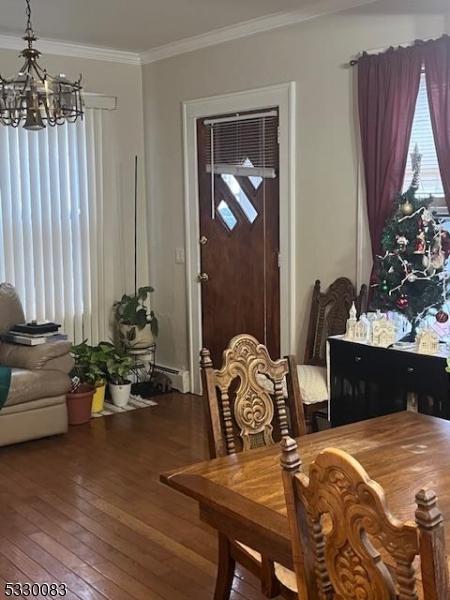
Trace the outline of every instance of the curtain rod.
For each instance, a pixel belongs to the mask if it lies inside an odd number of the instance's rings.
[[[425,40],[417,39],[413,42],[405,42],[395,47],[391,46],[387,48],[381,49],[376,49],[369,51],[364,51],[357,59],[353,59],[349,62],[349,66],[353,67],[357,65],[361,59],[370,56],[375,56],[379,54],[383,54],[387,52],[403,49],[410,47],[420,46],[425,44],[431,41],[436,41],[443,38],[447,38],[450,36],[445,33],[439,38],[429,40]]]

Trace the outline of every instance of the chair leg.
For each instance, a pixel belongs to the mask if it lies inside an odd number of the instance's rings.
[[[235,571],[235,561],[231,554],[230,542],[226,536],[219,532],[218,535],[218,567],[215,591],[214,594],[214,600],[229,600],[232,588]]]
[[[261,576],[262,592],[265,597],[270,599],[277,597],[280,593],[280,586],[275,574],[274,562],[262,556],[262,569]]]

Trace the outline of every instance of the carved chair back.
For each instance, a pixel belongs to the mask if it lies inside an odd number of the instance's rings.
[[[424,600],[433,600],[449,598],[447,559],[445,555],[445,541],[442,516],[436,507],[437,500],[434,492],[421,490],[416,496],[417,505],[416,522],[401,522],[391,514],[387,506],[383,488],[371,479],[361,465],[347,453],[336,449],[328,449],[319,454],[310,467],[309,478],[301,471],[301,463],[294,440],[287,438],[282,441],[283,479],[291,529],[295,568],[299,585],[299,596],[304,600],[346,600],[361,598],[368,600],[418,600],[417,585],[421,586]],[[422,583],[417,576],[414,562],[418,555],[421,559]]]
[[[297,377],[290,377],[291,370],[296,375],[295,358],[291,357],[274,361],[270,356],[266,347],[258,342],[253,336],[243,334],[233,338],[223,354],[223,364],[220,370],[214,369],[209,351],[205,348],[200,352],[204,392],[206,397],[207,419],[209,423],[209,441],[211,457],[219,457],[273,444],[288,434],[296,436],[303,435],[306,431],[302,402]],[[286,403],[283,387],[286,379],[288,398]]]
[[[362,286],[358,297],[356,297],[355,288],[350,280],[342,277],[337,279],[325,293],[321,292],[321,282],[317,280],[314,287],[311,308],[306,346],[304,364],[326,366],[326,342],[328,337],[345,333],[347,320],[352,303],[355,302],[359,314],[365,312],[367,303],[367,285]]]

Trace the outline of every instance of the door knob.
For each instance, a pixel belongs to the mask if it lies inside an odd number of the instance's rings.
[[[203,283],[208,281],[209,279],[209,275],[206,273],[200,273],[197,278],[198,280],[198,282]]]

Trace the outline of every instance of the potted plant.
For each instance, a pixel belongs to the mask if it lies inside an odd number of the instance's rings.
[[[119,407],[125,407],[128,402],[131,390],[131,381],[127,378],[130,374],[132,366],[132,360],[128,354],[124,345],[119,346],[103,343],[108,346],[108,357],[106,363],[106,370],[108,378],[111,398],[114,404]]]
[[[154,290],[151,286],[140,287],[136,295],[123,295],[121,300],[114,304],[114,311],[119,333],[120,341],[130,348],[137,349],[144,349],[150,347],[154,342],[154,338],[158,333],[158,321],[153,311],[148,306],[148,302],[150,295]]]
[[[85,340],[84,342],[72,348],[72,354],[76,360],[76,375],[80,380],[84,380],[94,386],[94,394],[91,409],[92,413],[97,413],[102,411],[104,406],[106,383],[106,362],[108,354],[107,344],[101,343],[97,346],[89,346]]]
[[[70,425],[76,425],[86,423],[91,419],[92,406],[96,382],[104,377],[103,373],[97,364],[93,363],[91,359],[92,353],[92,348],[85,342],[72,347],[71,353],[75,361],[74,367],[71,373],[72,382],[72,386],[71,390],[66,397],[68,413],[68,421]]]
[[[93,398],[92,409],[92,413],[98,413],[102,411],[104,407],[106,384],[106,363],[109,357],[110,353],[109,345],[105,342],[101,342],[99,345],[91,348],[91,364],[95,367],[99,377],[95,383],[95,393]]]

